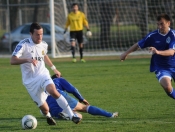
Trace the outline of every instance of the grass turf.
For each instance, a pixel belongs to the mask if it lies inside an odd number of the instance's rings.
[[[82,123],[78,125],[75,124],[70,121],[57,120],[57,126],[50,126],[46,123],[46,119],[40,115],[39,110],[30,98],[21,81],[21,74],[19,66],[11,66],[9,63],[9,59],[0,59],[0,110],[0,131],[23,131],[21,127],[21,119],[24,115],[29,114],[34,115],[38,121],[38,125],[36,129],[31,131],[42,132],[54,131],[67,132],[90,132],[151,132],[170,132],[175,131],[175,105],[174,100],[168,97],[159,84],[154,74],[149,72],[149,58],[131,58],[122,63],[117,59],[119,58],[111,57],[100,58],[85,58],[88,63],[83,63],[79,62],[75,63],[71,63],[71,59],[52,59],[55,65],[61,72],[64,78],[65,78],[71,83],[78,88],[81,93],[89,102],[91,104],[112,112],[118,111],[120,113],[119,117],[114,119],[97,116],[93,116],[82,112],[83,118]]]

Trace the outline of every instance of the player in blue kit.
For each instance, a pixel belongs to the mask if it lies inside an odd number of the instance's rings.
[[[106,111],[100,108],[93,106],[90,105],[87,100],[85,100],[76,88],[66,80],[65,79],[61,77],[62,78],[57,78],[56,75],[53,75],[52,78],[57,90],[60,94],[64,96],[71,108],[75,113],[78,117],[82,118],[82,115],[76,111],[82,112],[86,112],[92,115],[97,115],[114,118],[118,116],[118,112],[112,113]],[[55,117],[59,118],[60,116],[66,119],[68,119],[65,113],[61,107],[57,104],[55,99],[51,96],[48,96],[46,101],[47,101],[51,115],[53,116],[51,117]],[[74,95],[79,101],[78,101],[69,95],[68,93],[70,93]]]
[[[120,60],[122,61],[126,59],[127,55],[135,51],[139,48],[143,49],[144,48],[149,47],[149,51],[153,53],[152,54],[150,65],[150,72],[155,72],[157,78],[160,84],[163,88],[167,94],[169,96],[174,99],[175,99],[175,91],[171,83],[172,78],[174,81],[175,79],[175,54],[174,56],[175,50],[175,31],[171,29],[170,28],[170,17],[166,14],[162,14],[157,17],[157,25],[158,29],[150,33],[144,38],[137,43],[132,46],[125,52],[120,56]]]

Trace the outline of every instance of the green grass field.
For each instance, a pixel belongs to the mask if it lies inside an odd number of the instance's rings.
[[[52,59],[57,68],[61,71],[62,75],[70,82],[79,89],[85,99],[87,99],[91,105],[97,106],[112,112],[118,111],[120,113],[119,117],[114,119],[97,116],[93,116],[82,112],[84,118],[81,123],[77,125],[71,122],[72,121],[57,120],[57,126],[50,126],[46,123],[46,119],[40,115],[39,110],[30,98],[26,90],[23,86],[21,80],[20,66],[11,66],[9,63],[10,59],[0,59],[0,125],[0,131],[24,131],[21,127],[21,119],[24,115],[29,114],[34,115],[38,121],[38,125],[36,129],[31,131],[42,132],[117,132],[175,132],[175,101],[167,96],[159,84],[154,74],[149,72],[149,58],[140,59],[138,58],[130,58],[124,62],[120,62],[117,57],[102,57],[96,58],[90,57],[92,58],[85,58],[88,63],[82,63],[78,62],[74,64],[72,63],[70,58],[58,59]]]

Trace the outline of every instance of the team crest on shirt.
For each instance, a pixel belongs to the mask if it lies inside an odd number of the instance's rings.
[[[42,51],[42,55],[45,55],[44,50]]]
[[[171,39],[169,36],[166,40],[166,43],[170,43]]]

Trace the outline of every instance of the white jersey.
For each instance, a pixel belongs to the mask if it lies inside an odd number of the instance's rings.
[[[50,74],[48,70],[45,66],[44,57],[47,53],[47,49],[48,47],[47,43],[43,41],[39,44],[35,44],[32,40],[31,38],[27,38],[19,42],[19,43],[16,47],[16,48],[12,54],[12,55],[17,57],[20,58],[30,58],[34,59],[38,61],[37,66],[35,66],[31,63],[24,63],[20,65],[21,67],[22,77],[23,83],[24,85],[28,85],[28,84],[37,82],[40,77],[40,75],[47,74],[45,75],[50,75]]]

